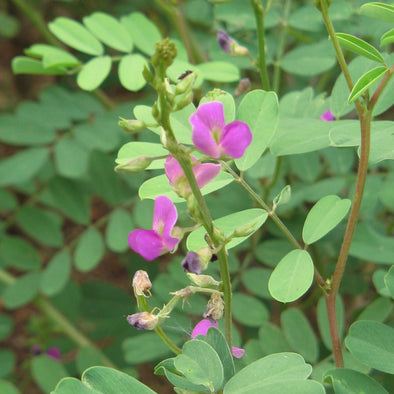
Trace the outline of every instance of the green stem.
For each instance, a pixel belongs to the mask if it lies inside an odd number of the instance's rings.
[[[281,70],[280,65],[281,60],[284,50],[285,39],[286,35],[287,23],[291,8],[291,0],[286,0],[283,17],[281,25],[281,29],[278,48],[276,56],[276,60],[274,66],[273,87],[273,91],[279,93],[280,81]]]
[[[22,0],[12,0],[15,5],[29,18],[40,32],[47,42],[55,46],[60,46],[60,44],[55,38],[48,30],[46,25],[39,12],[36,11],[29,3]]]
[[[375,97],[373,103],[369,105],[369,110],[363,106],[357,99],[355,103],[361,127],[360,159],[358,168],[356,186],[352,205],[343,241],[329,290],[326,294],[326,305],[335,362],[337,367],[344,367],[343,357],[336,315],[336,299],[345,268],[353,236],[358,219],[367,175],[370,146],[371,111],[385,85],[389,79],[381,82],[381,88],[379,92]],[[328,5],[326,0],[320,0],[321,10],[324,21],[337,55],[338,62],[344,75],[350,91],[353,89],[353,85],[350,74],[332,24],[328,10]]]
[[[222,161],[222,166],[233,176],[236,182],[240,184],[259,205],[264,209],[265,209],[268,215],[274,222],[280,230],[289,241],[295,248],[303,250],[304,249],[286,226],[277,215],[265,202],[250,186],[246,181],[242,178],[226,163]],[[314,270],[316,279],[318,284],[323,287],[325,286],[325,282],[323,278],[315,266]]]
[[[387,85],[394,72],[394,63],[387,72],[378,86],[369,103],[368,106],[369,111],[372,113],[372,111],[377,102],[377,101],[381,94],[383,90]]]
[[[155,332],[160,338],[168,347],[173,353],[177,355],[182,353],[181,349],[172,342],[164,332],[162,328],[160,326],[156,326],[154,330]],[[151,312],[149,307],[147,304],[145,297],[141,296],[139,298],[139,302],[141,306],[141,309],[146,312]]]
[[[338,40],[336,36],[334,28],[329,14],[329,7],[326,0],[320,0],[321,10],[322,16],[324,20],[327,30],[332,41],[336,54],[338,62],[343,73],[350,92],[353,88],[353,83],[342,51]],[[362,107],[358,99],[357,101],[356,99],[355,104],[358,113],[360,117],[362,111]]]
[[[261,0],[249,0],[254,13],[257,27],[258,49],[258,65],[263,88],[268,91],[270,88],[270,82],[268,77],[268,73],[266,61],[266,45],[264,25],[264,17],[265,15],[263,6]]]
[[[168,143],[167,147],[173,156],[179,163],[187,179],[194,197],[199,208],[201,222],[207,232],[215,247],[221,247],[220,240],[214,231],[213,221],[208,208],[200,190],[193,172],[192,165],[189,153],[183,147],[179,146],[172,129],[169,118],[170,112],[167,104],[166,93],[163,91],[159,93],[159,100],[161,112],[161,124],[166,133]],[[231,283],[225,246],[222,246],[217,254],[218,258],[221,277],[223,284],[223,297],[225,305],[225,334],[228,344],[231,349],[232,341],[232,328],[231,305],[232,296],[231,289]]]

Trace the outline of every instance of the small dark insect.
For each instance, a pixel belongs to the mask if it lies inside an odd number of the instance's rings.
[[[214,262],[218,260],[218,258],[216,254],[213,254],[210,260],[210,262]]]
[[[178,80],[182,80],[183,79],[192,73],[192,71],[190,70],[186,70],[185,72],[181,74],[178,78]]]

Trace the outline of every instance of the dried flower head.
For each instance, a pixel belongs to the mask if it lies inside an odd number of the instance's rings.
[[[158,324],[159,320],[158,316],[153,314],[153,310],[152,312],[141,312],[130,315],[127,316],[127,322],[139,330],[153,330]]]
[[[152,286],[152,285],[147,272],[143,270],[140,270],[136,271],[133,277],[132,284],[135,296],[137,297],[138,296],[151,297],[151,293],[150,290]]]

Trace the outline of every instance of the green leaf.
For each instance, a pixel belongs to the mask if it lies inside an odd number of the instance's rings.
[[[14,324],[13,319],[9,316],[1,313],[0,318],[0,339],[1,341],[9,337],[12,332],[14,328]]]
[[[250,364],[237,373],[224,387],[224,394],[259,393],[266,393],[268,394],[290,392],[293,394],[310,393],[324,393],[323,386],[314,381],[306,380],[312,371],[312,367],[305,363],[304,359],[299,355],[294,353],[277,353],[265,357]]]
[[[2,378],[10,374],[14,369],[16,365],[16,357],[14,352],[10,350],[6,349],[4,350],[0,350],[0,378]]]
[[[223,231],[225,236],[227,237],[232,234],[234,230],[238,227],[249,225],[253,226],[256,231],[266,220],[268,216],[267,211],[257,208],[237,212],[221,218],[214,220],[214,226]],[[195,251],[202,247],[206,246],[206,242],[204,236],[206,232],[204,228],[200,227],[190,233],[187,239],[187,246],[188,250]],[[240,237],[234,238],[226,245],[226,249],[228,250],[243,242],[245,240],[253,234],[249,234],[247,237]]]
[[[392,266],[387,273],[384,278],[384,282],[386,286],[390,292],[392,298],[394,298],[394,266]]]
[[[365,41],[359,38],[349,34],[343,33],[336,33],[336,36],[341,45],[346,48],[353,52],[363,56],[371,59],[380,63],[384,63],[383,57],[379,51],[374,47]]]
[[[301,354],[306,361],[315,362],[318,360],[319,352],[318,342],[313,330],[309,322],[303,313],[299,309],[291,308],[281,313],[281,326],[288,342],[296,352]]]
[[[262,302],[255,298],[251,296],[241,293],[234,293],[232,300],[232,310],[234,319],[241,323],[243,325],[251,327],[260,327],[263,323],[268,321],[269,317],[269,311]],[[245,305],[248,305],[248,310],[245,309]]]
[[[169,183],[167,176],[165,174],[163,175],[157,176],[149,179],[142,184],[139,189],[139,196],[141,200],[146,199],[155,199],[157,196],[164,195],[168,197],[175,203],[184,202],[185,200],[177,195],[172,189]],[[216,178],[215,178],[201,189],[202,196],[222,188],[229,184],[233,181],[233,177],[229,174],[225,172],[220,172]]]
[[[48,160],[49,156],[49,152],[47,148],[30,148],[19,152],[18,152],[11,156],[0,161],[0,186],[11,185],[15,185],[26,182],[33,178],[41,169]]]
[[[55,387],[58,381],[68,375],[68,372],[60,362],[44,354],[33,358],[31,362],[31,372],[34,380],[43,392],[48,393],[52,391]]]
[[[391,315],[393,309],[393,305],[391,300],[383,297],[379,297],[369,304],[362,312],[358,317],[356,321],[365,320],[372,320],[376,321],[383,322]]]
[[[14,74],[22,74],[55,75],[61,75],[66,74],[67,70],[63,67],[57,67],[45,68],[41,61],[22,56],[18,56],[12,59],[12,70]]]
[[[384,236],[365,224],[359,224],[356,228],[349,253],[351,256],[359,258],[366,261],[372,261],[376,263],[387,264],[394,264],[394,241],[392,237]]]
[[[98,348],[90,346],[86,346],[79,349],[76,360],[76,366],[79,373],[82,374],[84,370],[90,367],[92,367],[96,365],[101,365],[102,363],[102,356]]]
[[[265,299],[272,299],[268,289],[268,284],[269,278],[272,272],[272,269],[258,268],[249,268],[242,273],[242,282],[248,291],[255,295]]]
[[[328,137],[331,125],[327,122],[316,119],[304,118],[300,119],[294,118],[280,118],[277,130],[270,144],[270,151],[276,156],[298,154],[320,150],[329,146],[330,145],[330,141]]]
[[[367,375],[357,371],[351,369],[341,368],[330,370],[324,374],[324,380],[326,381],[331,380],[335,393],[364,393],[385,394],[389,393],[377,382],[373,379]]]
[[[371,124],[371,141],[370,148],[369,163],[376,163],[388,159],[394,159],[394,155],[392,147],[394,140],[394,122],[390,121],[373,121]],[[360,125],[358,121],[348,120],[340,122],[339,126],[334,126],[330,131],[329,136],[332,146],[344,147],[353,146],[360,146],[361,140]]]
[[[340,223],[347,214],[351,205],[351,201],[348,199],[341,199],[337,196],[333,195],[329,195],[319,200],[312,208],[308,214],[304,224],[302,233],[303,239],[306,244],[312,244],[323,237]]]
[[[373,272],[372,279],[373,285],[374,285],[377,292],[384,297],[390,297],[390,293],[388,287],[387,289],[386,285],[384,281],[384,278],[387,272],[388,271],[381,269],[379,269]],[[369,320],[377,320],[382,321],[384,320],[374,319],[366,319]]]
[[[84,64],[77,76],[77,83],[80,88],[87,91],[91,91],[99,87],[109,74],[111,69],[112,61],[110,56],[102,56],[93,58]]]
[[[136,365],[147,361],[158,360],[170,354],[170,350],[155,333],[147,332],[148,333],[143,333],[137,336],[127,338],[123,343],[124,358],[127,363],[131,365]],[[175,339],[174,343],[179,344],[179,336]],[[170,336],[171,340],[174,340],[174,336]]]
[[[335,53],[330,42],[324,40],[315,44],[299,46],[286,53],[282,58],[280,66],[287,72],[293,74],[310,77],[311,76],[320,74],[332,68],[336,63]]]
[[[56,247],[60,247],[63,243],[63,235],[61,227],[62,223],[61,217],[54,213],[31,206],[25,205],[17,212],[17,222],[26,233],[34,239],[42,243],[42,244]]]
[[[271,275],[268,286],[271,296],[277,300],[285,303],[295,301],[307,292],[313,282],[314,270],[313,262],[308,252],[296,249],[292,251],[285,256],[278,264]]]
[[[74,260],[75,265],[78,270],[82,272],[87,272],[95,268],[99,263],[105,252],[105,248],[102,235],[96,228],[91,228],[86,230],[79,239],[75,249]]]
[[[387,68],[383,66],[378,66],[369,71],[360,77],[355,84],[348,98],[348,102],[351,103],[363,94],[366,90],[383,76],[387,72]]]
[[[34,299],[38,292],[41,278],[41,273],[34,272],[23,276],[19,278],[12,284],[7,287],[3,293],[3,302],[5,307],[11,309],[16,309],[21,307],[27,304]]]
[[[94,35],[106,45],[121,52],[131,52],[133,45],[132,39],[125,28],[117,19],[110,15],[102,12],[95,12],[92,14],[83,18],[83,22]]]
[[[147,62],[146,58],[138,54],[133,55],[127,55],[122,57],[119,63],[119,67],[118,71],[119,79],[123,87],[131,91],[135,92],[141,90],[145,86],[146,82],[143,76],[142,72]]]
[[[168,151],[163,148],[161,144],[152,143],[148,142],[136,142],[132,141],[134,142],[129,142],[122,146],[119,151],[117,157],[115,161],[117,164],[121,164],[139,156],[146,156],[150,157],[161,156],[168,156]],[[161,169],[164,167],[164,163],[166,159],[162,159],[156,160],[149,165],[147,169]]]
[[[222,363],[216,351],[207,343],[198,339],[195,339],[184,344],[182,353],[175,358],[174,363],[175,368],[188,379],[192,384],[203,385],[212,392],[219,390],[222,386],[224,375]]]
[[[323,27],[323,20],[321,14],[313,4],[309,4],[304,6],[298,7],[292,12],[288,20],[288,24],[293,28],[300,30],[314,32],[320,31]]]
[[[265,322],[259,330],[259,341],[263,350],[265,354],[270,354],[284,352],[288,352],[292,350],[286,339],[283,333],[280,328],[269,322]]]
[[[0,392],[2,392],[4,394],[21,394],[21,392],[17,389],[15,385],[8,381],[0,379]]]
[[[327,311],[326,307],[325,298],[321,297],[318,302],[317,309],[317,320],[321,337],[326,348],[332,350],[332,345],[330,332]],[[338,296],[336,300],[336,311],[338,327],[339,335],[341,340],[343,335],[344,323],[345,316],[344,315],[344,308],[343,304],[342,299]]]
[[[63,290],[70,278],[71,272],[71,259],[69,253],[66,251],[60,251],[53,257],[45,268],[42,274],[40,287],[42,292],[46,295],[51,297],[59,293]]]
[[[130,213],[124,209],[118,208],[111,213],[106,229],[105,238],[108,248],[112,251],[119,253],[125,252],[129,248],[127,240],[128,235],[135,227],[132,220]]]
[[[361,6],[360,10],[360,14],[368,16],[372,18],[380,20],[385,22],[389,22],[394,23],[394,6],[390,4],[386,4],[378,2],[371,2],[373,3],[368,3]]]
[[[53,67],[63,66],[66,67],[75,67],[81,64],[80,60],[68,52],[60,48],[53,46],[45,44],[34,44],[24,51],[26,54],[33,57],[37,57],[42,59],[42,64],[45,69]]]
[[[79,143],[73,135],[67,135],[60,139],[59,139],[54,148],[54,159],[57,173],[68,178],[82,178],[86,174],[88,165],[89,153],[85,147]]]
[[[390,44],[394,42],[394,28],[383,34],[380,40],[380,46],[384,46]]]
[[[235,368],[232,353],[230,349],[222,332],[214,327],[209,328],[206,336],[200,336],[198,339],[202,340],[208,343],[215,350],[219,357],[222,363],[224,375],[224,382],[226,382],[233,376],[235,372]]]
[[[375,321],[366,321],[357,321],[351,325],[348,336],[345,339],[345,345],[349,350],[358,360],[374,369],[388,373],[394,374],[394,328]]]
[[[238,68],[231,63],[218,61],[213,61],[199,64],[195,66],[200,72],[203,79],[216,82],[237,82],[240,78],[240,72]]]
[[[293,246],[287,240],[277,239],[268,239],[257,246],[256,252],[256,256],[259,261],[271,267],[275,267],[284,256],[293,250]]]
[[[48,184],[48,193],[45,197],[44,201],[50,205],[55,207],[73,220],[80,224],[87,224],[89,220],[90,214],[89,209],[90,205],[90,201],[85,191],[80,184],[70,180],[58,177],[54,177]]]
[[[95,56],[100,56],[104,53],[104,49],[101,43],[81,24],[72,19],[64,17],[57,17],[54,21],[49,23],[48,26],[49,30],[60,40],[69,46],[84,53]]]
[[[17,268],[21,270],[33,270],[39,268],[41,265],[41,261],[39,256],[35,249],[25,240],[21,238],[14,236],[9,236],[7,235],[2,238],[0,242],[0,259],[2,260],[12,267]]]
[[[254,165],[267,148],[275,133],[278,124],[279,116],[279,108],[277,96],[274,92],[266,92],[262,90],[255,90],[245,95],[238,109],[237,119],[247,123],[253,136],[252,143],[247,149],[243,157],[234,161],[241,171],[245,171]]]
[[[155,43],[161,40],[161,34],[159,30],[155,24],[151,21],[143,14],[138,12],[134,12],[126,16],[121,17],[121,23],[125,28],[130,36],[131,36],[134,43],[139,50],[148,55],[152,55],[155,51]]]

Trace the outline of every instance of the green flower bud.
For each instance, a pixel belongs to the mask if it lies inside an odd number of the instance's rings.
[[[189,92],[191,91],[196,80],[198,73],[197,71],[194,71],[183,78],[176,86],[175,90],[175,94],[177,95]]]
[[[118,121],[119,126],[123,128],[125,131],[130,132],[137,132],[142,130],[146,128],[146,124],[143,121],[135,119],[130,120],[122,118],[121,117],[119,123]]]
[[[152,84],[154,80],[154,76],[153,74],[147,65],[145,64],[142,72],[143,76],[147,83]]]
[[[322,11],[321,7],[321,3],[320,0],[313,0],[314,4],[319,11]],[[331,4],[332,0],[324,0],[322,1],[327,1],[327,8],[329,8]]]
[[[146,169],[152,162],[154,158],[142,155],[140,156],[139,156],[119,164],[115,167],[115,171],[117,172],[134,173],[139,173]]]
[[[257,221],[253,223],[249,223],[238,228],[234,230],[233,237],[246,237],[252,234],[257,230],[258,226],[257,227],[258,222]]]
[[[178,102],[176,106],[176,109],[179,110],[183,109],[185,107],[190,104],[193,100],[193,96],[194,96],[192,91],[190,91],[190,92],[183,95]]]
[[[209,275],[200,274],[200,275],[190,272],[186,273],[186,274],[190,281],[197,286],[205,288],[209,288],[216,287],[221,283],[217,281],[211,276]]]

